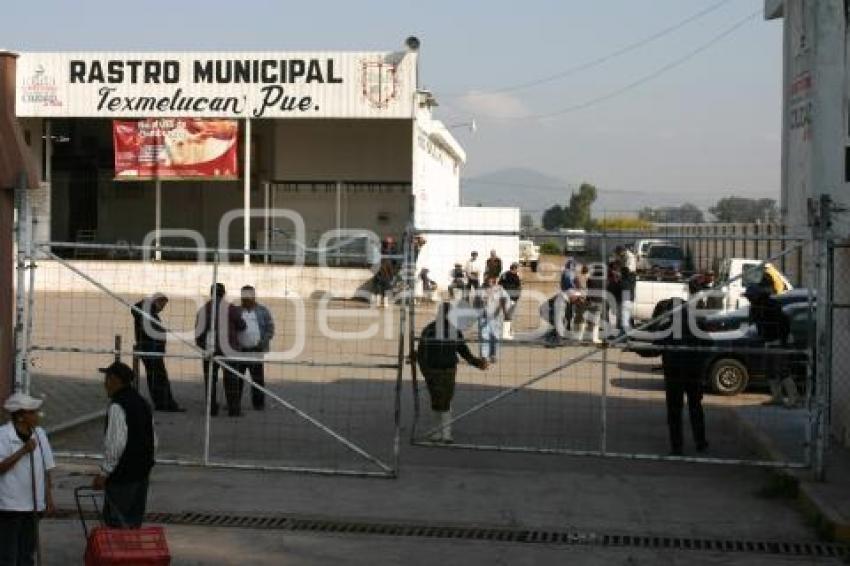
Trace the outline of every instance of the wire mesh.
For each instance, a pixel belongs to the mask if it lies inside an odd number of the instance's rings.
[[[583,245],[558,255],[544,255],[516,271],[523,283],[520,295],[511,305],[511,319],[506,325],[504,313],[493,316],[486,304],[468,277],[475,264],[469,250],[436,260],[439,265],[461,265],[457,275],[442,275],[435,301],[448,300],[458,315],[451,323],[459,326],[474,356],[489,355],[490,320],[496,319],[498,352],[484,372],[460,360],[450,410],[434,399],[441,396],[421,361],[413,368],[415,413],[413,444],[443,447],[584,454],[638,458],[682,458],[709,462],[791,466],[808,466],[811,457],[813,404],[814,290],[795,288],[790,278],[781,278],[781,266],[800,261],[810,252],[810,243],[775,232],[750,234],[744,230],[734,233],[734,244],[714,235],[585,234]],[[746,288],[751,285],[767,285],[765,272],[779,272],[783,288],[775,297],[791,327],[786,343],[776,343],[760,338],[760,327],[750,320]],[[686,304],[698,338],[671,340],[641,332],[658,324],[658,304],[674,297]],[[656,244],[680,248],[679,265],[652,265],[652,257],[629,257],[622,248],[640,246],[639,239],[656,239]],[[437,303],[421,303],[415,311],[414,347],[421,348],[425,326],[439,318]],[[705,434],[697,431],[704,426],[696,423],[691,437],[687,395],[677,393],[681,379],[700,386],[686,390],[701,401]],[[636,278],[633,288],[615,281],[631,260]],[[506,262],[491,283],[505,285]],[[562,234],[540,235],[538,242],[561,238]],[[802,263],[795,263],[795,273],[802,273]],[[489,267],[479,260],[483,274]],[[777,382],[782,392],[774,395]]]
[[[107,401],[99,369],[117,357],[138,369],[139,389],[161,409],[155,412],[160,459],[218,465],[374,475],[394,475],[397,382],[398,378],[401,305],[394,302],[376,303],[368,290],[373,275],[370,269],[293,265],[291,255],[266,264],[267,252],[250,264],[217,262],[65,260],[50,251],[75,246],[55,243],[41,246],[29,297],[32,328],[28,349],[30,390],[45,398],[45,426],[55,432],[54,443],[59,451],[78,454],[97,454],[102,436],[102,417]],[[149,323],[153,293],[161,293],[169,299],[160,313],[165,354],[136,341],[133,311]],[[245,314],[253,311],[252,326],[264,336],[268,329],[257,308],[242,306],[244,285],[250,285],[275,327],[267,349],[252,334],[245,343]],[[173,411],[165,397],[154,395],[160,361],[165,366],[173,397],[184,412]],[[225,285],[226,295],[215,307],[217,328],[204,322],[213,282]],[[219,377],[205,384],[204,374],[211,361]],[[206,329],[220,337],[218,343],[196,339]],[[197,250],[199,259],[217,258],[217,250]],[[139,248],[141,257],[153,257],[154,248]],[[205,394],[217,384],[213,401]]]

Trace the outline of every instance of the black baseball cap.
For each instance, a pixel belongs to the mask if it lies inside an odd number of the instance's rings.
[[[127,365],[121,362],[114,362],[107,367],[98,369],[98,371],[108,376],[112,375],[118,378],[125,384],[131,384],[135,379],[135,375],[132,369]]]

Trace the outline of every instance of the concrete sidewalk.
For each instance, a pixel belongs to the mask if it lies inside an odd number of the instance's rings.
[[[444,525],[569,530],[580,532],[769,541],[817,542],[818,538],[795,509],[780,499],[765,499],[758,495],[771,477],[769,471],[743,467],[458,451],[409,447],[409,463],[398,480],[365,479],[184,467],[158,466],[152,477],[149,512],[205,512],[264,516],[275,515],[387,522],[414,522]],[[328,564],[335,563],[397,563],[412,556],[414,564],[425,563],[425,557],[445,563],[518,564],[554,563],[601,564],[672,564],[697,563],[720,564],[809,564],[814,560],[768,555],[702,553],[691,551],[564,547],[363,535],[328,535],[183,526],[167,527],[178,564],[231,563],[223,556],[256,552],[250,563]],[[63,462],[56,478],[58,505],[65,510],[73,508],[72,488],[90,483],[91,463]],[[63,540],[56,553],[82,552],[82,530],[74,520],[47,522],[49,548]]]
[[[840,542],[850,542],[850,449],[835,445],[830,447],[825,455],[823,480],[818,480],[812,470],[789,469],[781,471],[790,481],[785,488],[789,495],[796,497],[797,504],[823,538]],[[800,433],[809,423],[804,413],[785,411],[778,407],[776,411],[785,412],[784,427],[758,428],[749,420],[746,408],[740,408],[737,413],[743,425],[749,428],[749,434],[765,457],[774,460],[788,460],[800,457]]]

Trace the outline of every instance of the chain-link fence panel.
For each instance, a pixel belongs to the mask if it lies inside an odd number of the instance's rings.
[[[33,274],[26,293],[28,325],[24,385],[45,399],[46,427],[52,432],[57,451],[79,455],[99,454],[107,399],[99,369],[118,359],[133,366],[138,377],[136,386],[152,402],[159,441],[159,460],[222,466],[365,475],[390,476],[396,474],[401,339],[406,311],[389,293],[378,299],[372,284],[376,273],[367,262],[357,267],[332,267],[322,264],[306,265],[291,254],[274,257],[276,252],[233,255],[224,262],[220,250],[167,247],[138,247],[55,243],[40,244],[28,264]],[[404,258],[387,253],[382,256],[392,283]],[[78,250],[127,259],[79,259]],[[168,254],[181,259],[153,260]],[[185,261],[193,253],[198,261]]]
[[[571,249],[537,257],[535,265],[499,265],[499,250],[475,257],[472,250],[445,250],[451,257],[442,257],[433,249],[426,257],[440,266],[454,266],[449,274],[440,274],[435,293],[415,309],[411,364],[415,408],[413,443],[431,446],[549,453],[553,452],[653,459],[668,458],[723,463],[746,463],[770,466],[809,466],[813,444],[813,355],[816,305],[814,287],[797,287],[780,267],[807,254],[812,242],[772,233],[759,235],[736,232],[734,244],[714,235],[623,234],[585,234],[586,244],[578,247],[575,234],[569,235]],[[458,368],[447,368],[440,349],[458,350]],[[691,263],[692,250],[701,250],[702,269]],[[540,236],[548,242],[565,237],[561,234]],[[434,336],[435,330],[445,328],[449,339]],[[741,249],[741,255],[729,255],[729,249]],[[471,243],[483,235],[469,233]]]

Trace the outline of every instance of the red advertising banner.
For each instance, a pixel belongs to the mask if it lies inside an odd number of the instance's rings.
[[[233,180],[238,178],[237,151],[238,123],[234,120],[194,119],[168,119],[113,121],[115,180],[135,180],[158,179],[166,180],[195,179]]]

